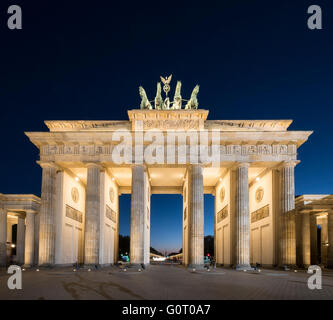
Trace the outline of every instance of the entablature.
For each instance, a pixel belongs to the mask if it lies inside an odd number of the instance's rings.
[[[8,211],[17,212],[39,212],[40,206],[40,198],[34,195],[8,194],[2,194],[0,201],[2,202],[1,207]]]

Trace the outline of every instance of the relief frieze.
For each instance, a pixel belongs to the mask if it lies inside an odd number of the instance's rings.
[[[115,211],[111,209],[107,204],[106,207],[106,217],[115,223],[116,223],[116,217],[117,215]]]
[[[218,223],[227,218],[228,216],[228,206],[227,204],[224,208],[217,213],[217,223]]]
[[[230,156],[231,155],[245,155],[243,156],[252,155],[297,155],[297,145],[220,145],[220,153]],[[95,156],[111,154],[113,149],[113,145],[109,144],[101,145],[96,144],[69,145],[63,144],[59,145],[52,144],[41,147],[41,156],[54,155],[84,155]],[[165,144],[165,148],[167,148],[167,144]]]
[[[66,205],[66,217],[67,217],[76,221],[80,223],[84,222],[83,221],[83,213],[75,209],[68,205]]]
[[[269,205],[267,205],[251,213],[251,223],[253,223],[261,220],[269,216]]]

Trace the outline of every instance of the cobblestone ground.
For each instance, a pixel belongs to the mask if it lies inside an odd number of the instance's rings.
[[[180,299],[202,300],[209,299],[288,299],[333,299],[333,271],[323,271],[322,284],[322,290],[309,290],[307,284],[307,280],[311,275],[302,270],[297,272],[264,269],[259,272],[241,272],[230,269],[218,268],[209,271],[200,271],[192,272],[178,265],[153,265],[147,270],[139,272],[135,269],[128,269],[127,273],[118,267],[112,267],[93,271],[83,270],[74,271],[70,268],[60,268],[36,271],[36,269],[23,271],[22,290],[9,290],[7,286],[8,275],[5,270],[0,271],[0,299],[112,299],[152,299],[157,300]]]

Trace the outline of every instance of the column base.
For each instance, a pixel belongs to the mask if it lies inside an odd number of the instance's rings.
[[[149,268],[150,264],[148,263],[144,264],[144,263],[139,264],[141,263],[131,263],[126,267],[132,269],[137,269],[137,270],[139,269],[144,270],[148,268]]]
[[[236,270],[239,271],[254,271],[254,267],[253,269],[250,264],[240,264],[236,265]]]
[[[36,267],[44,269],[50,269],[55,267],[55,264],[40,264],[42,265],[37,265]]]
[[[98,264],[84,264],[83,267],[83,269],[90,271],[93,270],[97,270],[101,268],[102,267]]]
[[[195,269],[196,270],[203,270],[205,269],[205,265],[203,264],[188,264],[187,267],[187,269],[191,270]]]
[[[293,270],[299,268],[295,265],[290,265],[284,264],[286,265],[280,265],[279,264],[278,269],[283,269],[281,270],[288,271]]]
[[[304,269],[309,269],[307,268],[311,265],[309,264],[303,264],[295,266],[295,268]],[[282,268],[281,266],[280,268]]]

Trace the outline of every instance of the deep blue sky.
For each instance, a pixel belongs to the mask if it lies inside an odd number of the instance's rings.
[[[138,85],[143,85],[151,99],[155,92],[155,86],[159,76],[173,74],[175,79],[183,81],[183,95],[189,95],[194,85],[200,84],[199,102],[201,108],[210,109],[209,119],[294,119],[292,130],[315,130],[308,142],[300,148],[299,157],[302,161],[296,168],[296,193],[333,193],[332,149],[333,81],[333,4],[328,1],[236,1],[156,1],[152,3],[141,1],[91,1],[0,1],[0,37],[1,41],[0,60],[1,155],[0,160],[0,193],[32,193],[40,195],[41,170],[35,163],[39,153],[24,135],[24,131],[46,130],[43,120],[100,119],[118,120],[127,118],[126,109],[139,107]],[[181,244],[180,213],[180,200],[175,196],[154,196],[152,205],[157,216],[152,216],[152,245],[163,246],[160,242],[162,234],[165,243],[175,238]],[[23,11],[23,31],[10,31],[7,27],[7,9],[10,4],[20,4]],[[307,27],[307,9],[310,4],[322,5],[324,30],[311,31]],[[213,211],[213,202],[206,199],[206,210]],[[206,223],[206,233],[212,233],[212,224]],[[126,223],[122,222],[120,231],[126,233]],[[128,207],[129,199],[120,200]],[[164,228],[168,222],[168,233],[163,233]],[[125,212],[120,221],[126,221]]]

